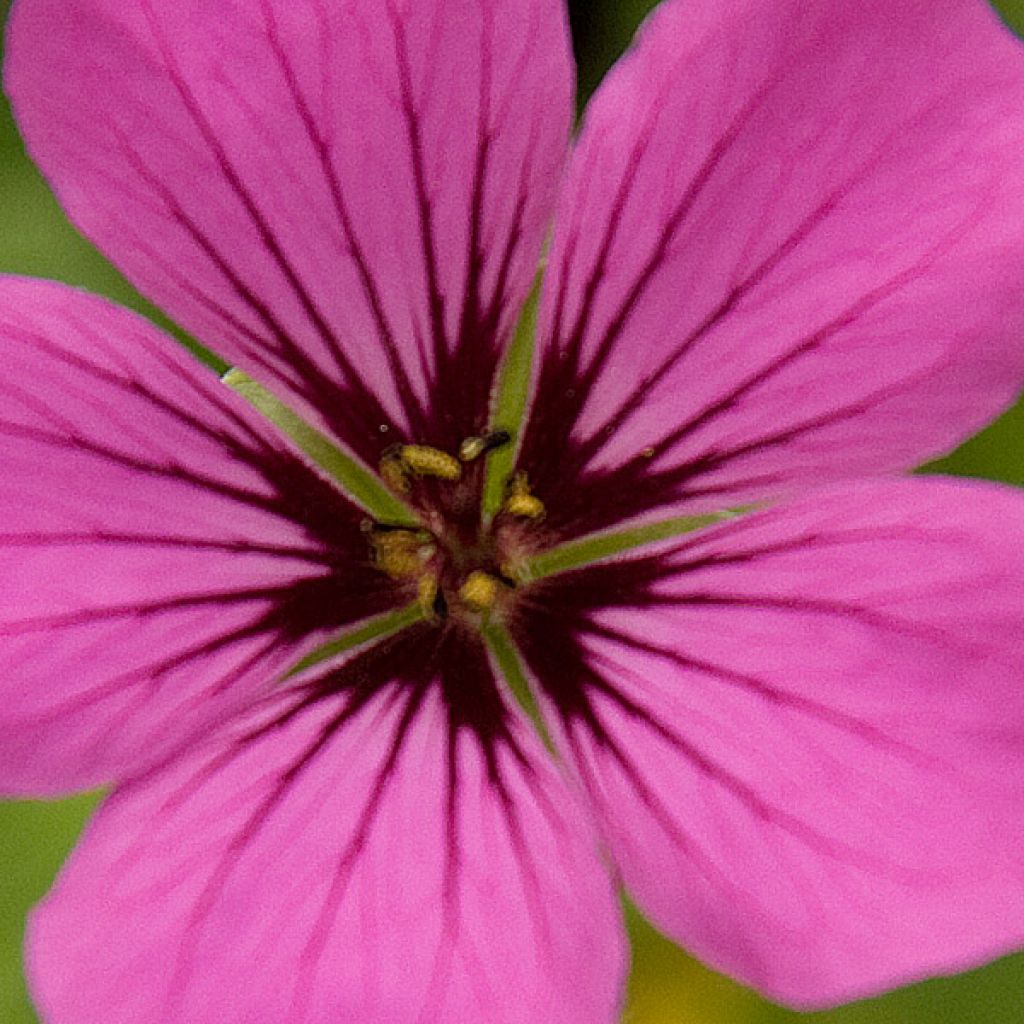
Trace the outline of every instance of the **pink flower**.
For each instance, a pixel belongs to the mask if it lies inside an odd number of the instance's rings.
[[[115,787],[30,926],[28,961],[34,995],[48,1024],[465,1024],[591,1024],[615,1020],[627,964],[615,889],[619,881],[660,928],[708,962],[786,1004],[822,1006],[982,961],[1024,943],[1024,679],[1024,500],[996,485],[892,475],[952,446],[1008,406],[1024,379],[1024,53],[982,0],[666,0],[594,100],[563,176],[572,105],[572,64],[562,4],[542,0],[17,0],[10,29],[7,85],[29,147],[75,222],[146,294],[233,364],[227,387],[148,323],[61,285],[8,278],[0,282],[2,508],[0,777],[8,794],[57,794],[111,782]],[[554,218],[533,363],[525,334],[495,378]],[[546,723],[552,758],[520,705]]]

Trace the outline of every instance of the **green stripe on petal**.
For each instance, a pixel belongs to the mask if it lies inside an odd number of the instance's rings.
[[[548,751],[554,754],[555,748],[517,649],[507,631],[495,621],[491,620],[482,628],[483,635],[494,662],[520,707],[528,717]]]
[[[488,458],[483,494],[483,522],[489,523],[501,507],[506,482],[514,469],[523,427],[528,408],[536,341],[537,314],[543,265],[524,306],[512,340],[499,370],[492,400],[490,425],[494,429],[508,430],[513,439],[512,443],[495,450]]]
[[[338,485],[343,493],[379,521],[391,523],[416,523],[417,517],[409,507],[387,489],[377,475],[315,428],[310,425],[265,387],[240,370],[232,368],[221,377],[223,383],[240,395],[273,424]]]
[[[522,567],[525,579],[535,580],[589,565],[647,545],[663,542],[742,515],[753,509],[748,507],[696,516],[677,517],[633,528],[597,533],[554,547],[527,560]]]
[[[325,662],[371,642],[393,634],[423,619],[423,611],[418,602],[372,618],[334,637],[305,656],[294,666],[286,672],[284,678],[289,678]]]

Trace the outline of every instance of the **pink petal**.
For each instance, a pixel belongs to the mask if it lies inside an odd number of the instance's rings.
[[[692,536],[659,555],[592,567],[550,582],[536,614],[560,617],[544,639],[527,644],[527,657],[558,712],[564,745],[604,823],[608,842],[629,891],[660,928],[698,956],[779,1001],[803,1008],[835,1004],[933,974],[962,970],[1024,944],[1024,861],[1021,826],[1024,809],[1024,496],[990,485],[918,479],[844,486]],[[602,590],[617,589],[621,606],[602,610]]]
[[[31,920],[28,954],[33,991],[45,1017],[63,1024],[163,1024],[171,1020],[202,1024],[332,1024],[351,1021],[391,1024],[535,1024],[542,1021],[612,1024],[622,989],[626,958],[614,888],[596,852],[589,826],[526,727],[513,720],[497,737],[457,728],[436,682],[382,678],[372,697],[334,695],[311,705],[296,705],[297,691],[281,693],[261,711],[157,777],[119,792],[102,808],[51,894]],[[394,654],[366,653],[357,676],[375,677]],[[432,658],[431,641],[418,635],[412,654],[421,665]]]
[[[956,444],[1009,405],[1024,380],[1024,53],[984,0],[873,0],[839,5],[819,0],[667,0],[591,103],[557,217],[540,329],[545,350],[524,461],[552,513],[594,529],[607,524],[609,501],[623,517],[672,500],[687,508],[721,508],[812,482],[912,466]]]
[[[10,27],[6,83],[30,150],[75,222],[144,292],[207,344],[316,410],[340,436],[367,458],[400,432],[429,435],[435,444],[482,426],[495,357],[532,280],[565,156],[572,106],[572,66],[564,10],[548,0],[285,0],[152,2],[148,0],[18,0]],[[431,405],[441,400],[460,420],[453,428]]]
[[[366,545],[358,530],[360,514],[285,449],[247,405],[168,338],[132,314],[61,285],[0,277],[0,340],[4,368],[0,383],[0,791],[11,793],[48,793],[90,786],[137,771],[198,735],[261,693],[316,634],[382,609],[381,574],[365,567]],[[331,571],[339,561],[348,563],[344,579]]]

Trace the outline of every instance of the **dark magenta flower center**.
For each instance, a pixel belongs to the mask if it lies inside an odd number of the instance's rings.
[[[495,609],[508,610],[515,592],[524,579],[522,568],[525,559],[544,539],[539,527],[546,514],[544,503],[531,492],[526,473],[518,472],[502,482],[501,506],[491,515],[482,501],[489,454],[510,442],[510,435],[503,430],[464,439],[456,455],[421,444],[396,445],[386,451],[379,462],[382,479],[414,509],[419,521],[412,523],[365,522],[373,564],[419,602],[426,616],[443,621],[450,616],[487,616]]]

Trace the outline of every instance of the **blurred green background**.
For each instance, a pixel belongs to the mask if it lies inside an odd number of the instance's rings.
[[[1024,953],[957,978],[931,981],[887,996],[825,1013],[800,1016],[772,1006],[693,962],[634,916],[630,923],[636,954],[624,1024],[783,1024],[799,1020],[816,1024],[1016,1024],[1024,1020]],[[161,319],[69,225],[24,153],[5,103],[0,105],[0,271],[64,280],[106,295]],[[25,992],[19,955],[25,912],[45,892],[95,801],[85,797],[59,803],[0,804],[0,1024],[33,1024],[36,1020]],[[583,95],[587,95],[628,42],[639,21],[654,5],[656,0],[578,0],[571,4]],[[1024,403],[934,468],[947,472],[998,479],[1024,486]],[[1024,34],[1024,0],[1002,0],[997,4],[1011,26]],[[0,15],[5,19],[10,0],[0,0]]]

